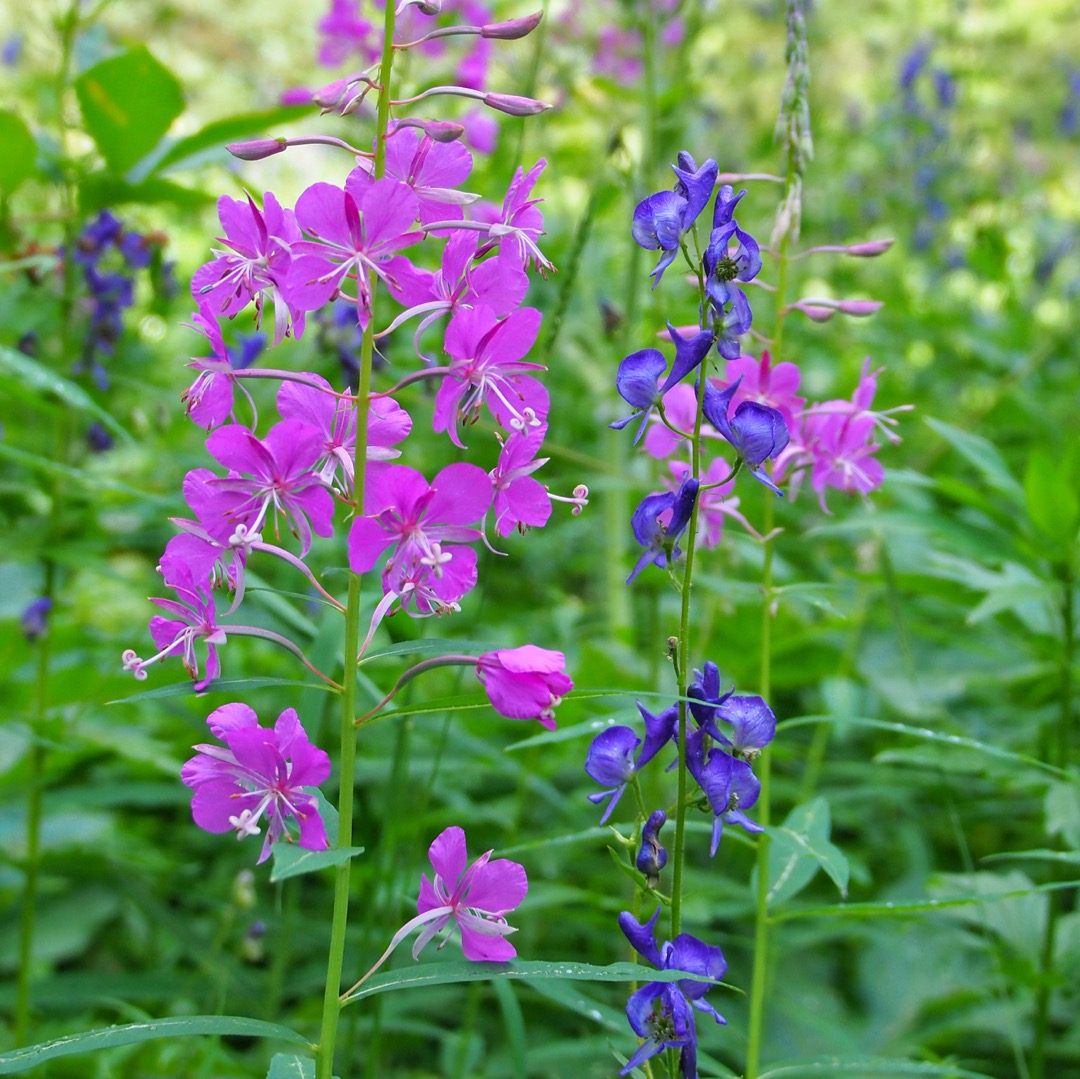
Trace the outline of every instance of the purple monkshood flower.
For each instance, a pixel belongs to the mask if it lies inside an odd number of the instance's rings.
[[[790,436],[786,422],[779,410],[757,402],[744,400],[729,420],[728,411],[732,399],[739,388],[739,379],[723,390],[717,390],[710,380],[706,380],[703,413],[710,423],[733,447],[756,479],[779,496],[783,494],[762,467],[767,460],[780,454],[788,444]]]
[[[455,463],[442,468],[430,485],[421,473],[404,465],[387,465],[370,471],[365,500],[365,515],[354,519],[348,538],[349,564],[354,573],[368,573],[386,550],[392,549],[382,575],[385,594],[399,596],[404,604],[413,596],[421,615],[452,608],[476,583],[476,551],[464,545],[483,536],[476,524],[486,513],[492,501],[492,480],[480,467],[466,463]]]
[[[720,748],[705,749],[708,732],[704,727],[690,732],[687,738],[687,767],[704,793],[714,813],[714,819],[710,853],[714,856],[722,836],[724,824],[738,824],[749,832],[763,832],[763,828],[748,818],[744,811],[756,803],[760,793],[760,783],[746,760],[735,758]]]
[[[751,762],[760,755],[762,749],[772,741],[776,728],[776,717],[764,699],[757,695],[735,696],[729,695],[717,710],[716,718],[731,726],[732,730],[730,739],[713,724],[712,734],[736,756]]]
[[[731,222],[736,207],[739,202],[747,193],[746,188],[735,194],[733,186],[725,184],[720,187],[716,197],[712,226],[714,230]]]
[[[208,493],[203,507],[194,507],[214,538],[227,545],[241,524],[249,538],[262,531],[268,517],[273,517],[276,529],[278,514],[284,514],[291,529],[301,542],[301,558],[310,550],[312,531],[327,538],[333,534],[334,499],[314,469],[325,448],[325,436],[317,427],[289,418],[271,428],[264,440],[242,425],[230,425],[217,429],[206,442],[207,451],[230,472],[227,477],[207,480]]]
[[[476,201],[478,195],[456,189],[469,178],[472,168],[472,159],[468,149],[459,142],[438,142],[412,127],[397,127],[389,136],[386,145],[386,176],[397,180],[411,189],[417,197],[420,222],[425,225],[433,222],[463,219],[462,207]],[[354,194],[374,184],[374,160],[362,158],[357,168],[351,175]]]
[[[490,471],[494,492],[493,506],[495,517],[495,531],[504,538],[516,528],[523,532],[529,527],[544,527],[552,511],[551,499],[546,487],[530,475],[547,462],[549,458],[535,458],[547,431],[546,425],[521,432],[515,432],[503,443],[497,466]]]
[[[289,301],[304,311],[320,308],[336,297],[347,281],[356,289],[357,323],[366,327],[371,305],[368,276],[370,270],[386,282],[385,260],[399,250],[418,241],[424,234],[411,230],[420,210],[415,193],[406,185],[390,177],[371,182],[364,171],[356,168],[347,179],[344,189],[322,181],[311,185],[297,199],[296,220],[315,241],[301,241],[293,246],[294,259],[286,282]]]
[[[348,395],[336,393],[325,379],[315,374],[307,374],[308,379],[317,384],[283,381],[277,396],[278,410],[283,419],[298,421],[315,428],[321,433],[324,440],[319,460],[312,466],[322,484],[328,487],[338,486],[345,494],[351,492],[353,484],[353,462],[356,434],[356,401]],[[400,451],[390,447],[406,438],[412,427],[412,417],[391,398],[374,398],[369,405],[366,456],[368,461],[390,461],[400,456]]]
[[[805,399],[797,395],[801,379],[801,372],[796,364],[786,361],[773,366],[769,352],[764,350],[759,361],[750,355],[742,355],[727,362],[725,370],[725,379],[721,386],[741,380],[737,391],[731,402],[731,406],[736,408],[746,399],[770,406],[781,412],[790,432],[795,429],[797,420],[805,405]]]
[[[328,754],[312,745],[293,708],[281,713],[272,730],[259,726],[256,713],[244,703],[231,703],[218,708],[206,719],[211,730],[228,748],[210,744],[195,745],[197,754],[182,767],[181,780],[193,790],[192,811],[196,825],[212,833],[235,831],[239,840],[260,833],[259,822],[265,818],[267,829],[258,863],[269,857],[271,845],[283,839],[314,851],[328,849],[327,837],[316,798],[303,788],[317,786],[330,777],[331,765]],[[295,838],[286,827],[290,817],[299,829]]]
[[[660,749],[673,739],[678,721],[678,705],[673,705],[657,715],[652,714],[638,701],[637,706],[645,725],[646,736],[640,753],[635,757],[635,751],[642,741],[630,727],[619,725],[604,730],[593,740],[587,755],[585,770],[589,776],[609,789],[588,796],[591,802],[598,804],[607,798],[611,799],[600,820],[601,825],[605,823],[636,773],[657,755]]]
[[[703,998],[710,988],[724,976],[727,964],[720,948],[707,945],[689,934],[680,934],[672,941],[659,946],[653,934],[660,912],[659,907],[647,924],[641,926],[630,912],[622,912],[618,919],[620,927],[635,950],[659,969],[707,976],[711,981],[683,980],[672,983],[651,982],[630,996],[625,1008],[632,1030],[644,1041],[620,1072],[623,1077],[649,1059],[667,1049],[680,1049],[679,1068],[682,1079],[697,1079],[697,1039],[694,1011],[700,1011],[722,1024],[727,1021]]]
[[[261,321],[264,296],[269,294],[274,304],[274,343],[278,344],[289,331],[290,319],[293,334],[300,338],[304,329],[304,311],[282,295],[292,260],[291,246],[302,239],[293,211],[283,208],[271,191],[264,195],[264,208],[261,212],[249,196],[245,202],[222,195],[218,203],[219,216],[225,236],[217,238],[226,250],[215,250],[216,258],[198,269],[192,279],[192,293],[198,305],[212,307],[217,314],[231,318],[254,299],[256,307],[256,323]]]
[[[703,266],[706,276],[706,290],[714,305],[721,307],[729,301],[729,283],[735,280],[746,282],[753,280],[761,270],[762,262],[758,245],[752,236],[740,229],[735,221],[731,221],[713,230],[703,258]],[[737,245],[732,253],[730,246],[732,239]]]
[[[474,423],[485,403],[496,420],[507,431],[524,431],[545,424],[549,406],[549,398],[545,386],[524,372],[545,369],[542,365],[524,362],[522,358],[531,349],[539,330],[541,314],[534,308],[521,308],[500,321],[490,307],[479,305],[458,311],[447,327],[444,348],[452,359],[436,397],[433,425],[435,432],[448,431],[455,445],[462,446],[458,433],[458,423]]]
[[[544,649],[533,645],[527,645],[512,649],[504,649],[480,655],[476,671],[495,710],[509,719],[536,719],[548,729],[556,729],[554,710],[574,685],[565,671],[565,657],[562,652]]]
[[[694,670],[695,679],[687,688],[687,696],[691,698],[689,706],[694,719],[701,726],[707,726],[712,720],[718,707],[730,698],[734,691],[734,687],[726,692],[722,692],[719,669],[714,662],[706,660],[703,671]],[[719,738],[718,733],[712,736]]]
[[[642,827],[641,842],[636,861],[636,867],[647,879],[649,886],[654,888],[658,885],[660,873],[668,862],[668,853],[659,841],[659,834],[667,819],[666,814],[661,808],[652,813]]]
[[[676,492],[667,492],[648,495],[639,505],[632,516],[632,526],[636,539],[645,549],[627,579],[629,585],[649,563],[665,568],[682,554],[676,542],[689,523],[700,485],[698,480],[687,474]]]
[[[160,651],[148,660],[143,660],[129,649],[122,654],[124,669],[133,672],[138,680],[146,680],[146,669],[151,663],[173,655],[180,655],[185,668],[195,681],[194,689],[201,692],[221,671],[216,647],[226,643],[226,629],[218,625],[214,598],[202,582],[196,582],[191,565],[179,558],[163,557],[159,566],[166,585],[176,592],[177,600],[154,598],[150,601],[174,617],[170,618],[154,615],[149,625],[151,635]],[[206,675],[202,679],[194,645],[200,640],[204,641],[207,651]]]
[[[686,200],[686,205],[683,215],[683,232],[689,230],[712,197],[719,171],[717,162],[711,158],[706,160],[699,168],[694,158],[686,151],[680,151],[677,156],[677,164],[671,166],[677,178],[675,192]]]
[[[20,626],[27,641],[36,641],[43,637],[47,631],[48,616],[54,604],[53,599],[46,597],[39,597],[25,607],[20,617]]]
[[[491,860],[492,851],[488,851],[466,868],[468,860],[465,832],[459,827],[453,826],[443,831],[429,847],[429,857],[435,874],[432,882],[423,874],[417,906],[418,914],[433,916],[415,941],[412,951],[415,960],[426,945],[452,922],[460,930],[462,949],[466,958],[473,961],[506,962],[516,957],[516,948],[505,938],[516,929],[507,924],[505,915],[518,906],[527,895],[528,883],[524,869],[520,864],[504,859]]]
[[[666,393],[700,365],[714,342],[711,331],[700,331],[690,338],[683,337],[672,324],[668,323],[669,336],[675,345],[676,355],[670,372],[662,384],[658,385],[658,380],[668,366],[660,350],[651,348],[640,350],[624,358],[620,363],[616,379],[616,386],[620,396],[637,410],[628,417],[609,424],[612,429],[621,430],[640,415],[641,421],[635,439],[635,444],[641,439],[652,411],[661,401]]]

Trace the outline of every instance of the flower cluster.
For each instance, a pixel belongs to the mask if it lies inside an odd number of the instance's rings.
[[[402,611],[415,618],[454,613],[477,582],[477,544],[545,524],[560,499],[578,513],[587,502],[584,486],[562,499],[536,479],[550,406],[540,364],[527,360],[540,329],[540,311],[524,305],[529,269],[552,269],[539,245],[544,221],[533,191],[546,162],[516,172],[500,205],[479,205],[479,195],[464,189],[472,169],[472,154],[452,137],[461,129],[438,121],[400,118],[368,150],[346,147],[352,162],[343,182],[313,181],[289,207],[273,194],[219,199],[219,247],[193,277],[191,326],[204,342],[189,364],[195,375],[183,398],[189,418],[209,433],[205,443],[213,467],[194,467],[183,480],[188,509],[157,566],[170,596],[152,600],[161,610],[148,627],[158,651],[148,659],[126,650],[123,666],[141,680],[154,661],[178,657],[201,691],[221,672],[221,650],[233,636],[256,636],[283,646],[332,688],[342,689],[329,673],[318,670],[288,636],[235,618],[244,603],[249,563],[276,558],[302,577],[302,586],[342,613],[347,607],[324,587],[312,563],[323,540],[343,540],[354,575],[378,574],[379,593],[363,616],[368,630],[357,656],[345,660],[346,680],[385,618]],[[365,348],[407,325],[413,328],[415,363],[393,386],[336,388],[321,373],[261,366],[261,335],[240,352],[225,346],[222,324],[249,310],[256,326],[272,317],[274,346],[329,318],[361,338]],[[216,831],[229,824],[247,835],[262,813],[270,820],[266,846],[284,836],[281,820],[291,814],[300,820],[300,844],[318,844],[317,811],[299,791],[283,745],[260,762],[232,743],[242,736],[213,718],[233,752],[229,759],[201,745],[200,754],[222,761],[263,800],[229,793],[250,815],[227,811],[223,785],[209,786],[207,768],[189,769],[197,823]],[[572,686],[563,654],[529,645],[469,657],[497,712],[554,726],[554,709]],[[459,461],[429,476],[404,461],[415,420],[399,400],[421,381],[434,385],[433,432],[463,450],[465,434],[482,416],[495,431],[481,464]],[[285,149],[287,140],[264,139],[230,148],[242,159],[257,159]],[[483,40],[519,36],[536,25],[536,18],[483,26]],[[277,384],[272,418],[253,388],[268,381]],[[309,135],[292,141],[346,146],[340,140]],[[411,18],[422,20],[439,6],[419,4]]]

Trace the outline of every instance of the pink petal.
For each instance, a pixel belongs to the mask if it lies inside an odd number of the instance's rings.
[[[429,858],[433,868],[446,884],[448,891],[452,891],[456,882],[465,869],[467,861],[466,839],[463,829],[458,826],[449,826],[432,843],[429,848]]]

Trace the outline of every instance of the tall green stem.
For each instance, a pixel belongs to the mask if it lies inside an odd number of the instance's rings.
[[[346,616],[340,722],[341,750],[339,770],[339,847],[352,846],[356,752],[356,702],[357,684],[355,665],[359,647],[361,611],[360,576],[352,573],[349,580]],[[316,1072],[317,1079],[332,1079],[335,1046],[339,1019],[341,986],[351,878],[351,863],[348,859],[336,869],[332,923]],[[372,305],[363,335],[357,396],[353,499],[361,513],[365,497],[368,418],[374,348],[376,276],[371,272],[367,280]],[[380,70],[380,91],[377,112],[375,179],[385,175],[386,141],[389,119],[394,52],[395,4],[388,1],[385,9],[383,49]]]

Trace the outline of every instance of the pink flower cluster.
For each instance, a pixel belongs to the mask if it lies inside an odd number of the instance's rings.
[[[148,660],[126,651],[123,665],[142,679],[153,661],[178,655],[201,690],[220,672],[219,650],[229,636],[251,635],[273,640],[304,658],[294,643],[258,625],[234,624],[230,618],[244,599],[247,564],[254,558],[276,557],[288,563],[333,606],[341,606],[307,564],[317,538],[329,539],[351,517],[346,537],[349,565],[356,574],[380,573],[382,598],[372,609],[365,648],[383,618],[401,609],[416,617],[452,613],[477,582],[477,543],[546,524],[558,499],[580,512],[588,494],[583,487],[561,500],[536,478],[550,405],[539,364],[527,360],[540,328],[540,311],[523,306],[530,268],[551,268],[539,245],[544,223],[533,191],[546,162],[517,171],[501,203],[473,212],[478,196],[462,189],[473,167],[469,150],[455,142],[440,142],[416,127],[401,124],[388,135],[385,176],[374,178],[373,155],[360,153],[343,183],[313,182],[289,209],[268,191],[260,207],[252,197],[220,199],[221,245],[195,275],[191,288],[198,307],[190,323],[206,342],[183,400],[192,419],[210,432],[205,446],[216,467],[191,469],[182,488],[191,512],[165,550],[159,569],[176,598],[154,600],[163,611],[149,627],[159,652]],[[233,366],[218,323],[251,308],[257,323],[272,306],[276,342],[303,335],[308,314],[345,301],[354,307],[357,325],[379,337],[411,323],[417,364],[396,383],[361,400],[313,372]],[[432,429],[463,449],[465,431],[483,417],[496,430],[485,464],[452,463],[430,478],[398,459],[415,423],[399,396],[421,380],[435,383]],[[276,380],[276,419],[261,431],[249,380]],[[551,684],[530,712],[546,724],[570,679],[547,666],[542,674]],[[404,254],[421,243],[442,248],[439,268],[431,271]],[[356,505],[354,466],[359,429],[365,431],[363,505]],[[442,358],[422,355],[421,337],[435,326],[443,326]],[[497,665],[484,665],[482,674],[496,699],[501,676]],[[231,592],[231,606],[221,614],[216,596]],[[371,283],[382,291],[376,308]]]

